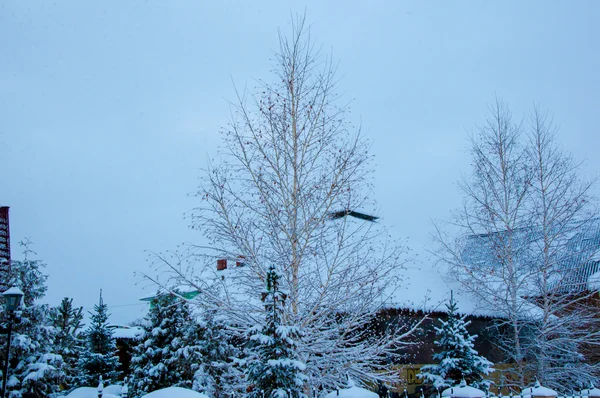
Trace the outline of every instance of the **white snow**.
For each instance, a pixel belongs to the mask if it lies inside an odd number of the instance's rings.
[[[485,396],[485,392],[474,387],[466,385],[464,381],[458,386],[445,389],[442,393],[442,397],[470,398],[481,398]]]
[[[121,394],[122,386],[120,385],[111,385],[104,387],[103,391],[105,397],[106,395],[107,394],[111,394],[116,396],[120,396]]]
[[[143,336],[144,332],[143,328],[135,326],[131,327],[130,326],[116,325],[112,325],[108,326],[113,330],[113,337],[119,339],[137,339]]]
[[[596,397],[600,397],[600,389],[597,388],[592,385],[591,388],[587,389],[581,391],[581,395],[583,396]]]
[[[557,397],[559,393],[549,388],[541,386],[537,381],[535,386],[531,388],[524,389],[521,394],[522,398],[537,397]]]
[[[588,279],[588,288],[592,291],[596,291],[600,290],[600,271],[591,275]]]
[[[65,398],[98,398],[98,389],[95,387],[81,387],[72,391],[72,392],[65,396]],[[103,394],[103,398],[119,398],[119,395],[114,395],[111,393],[107,392],[107,388],[105,388]]]
[[[191,390],[179,387],[170,387],[158,390],[142,396],[142,398],[208,398],[208,396],[204,394]]]
[[[379,398],[378,394],[360,387],[355,386],[345,389],[340,389],[338,396],[338,391],[334,391],[327,394],[324,398]]]
[[[408,267],[403,275],[404,280],[401,287],[392,295],[389,307],[427,312],[446,311],[445,305],[450,297],[450,292],[454,291],[454,298],[458,305],[458,312],[463,315],[470,315],[488,317],[494,317],[503,316],[498,311],[483,303],[472,293],[468,292],[460,283],[446,275],[447,269],[442,266],[435,267],[427,264]],[[524,317],[533,318],[544,315],[540,308],[523,299],[520,306]]]

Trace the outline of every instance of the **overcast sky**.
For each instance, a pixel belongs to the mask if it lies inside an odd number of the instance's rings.
[[[561,129],[560,141],[578,160],[585,160],[584,177],[600,172],[600,47],[600,1],[471,1],[467,2],[343,1],[289,2],[229,1],[4,1],[0,2],[0,205],[10,206],[13,259],[22,259],[17,241],[30,236],[40,259],[46,261],[49,277],[48,303],[57,304],[63,296],[73,297],[76,303],[90,310],[102,288],[114,322],[126,323],[145,314],[137,299],[145,294],[133,272],[148,270],[145,250],[160,251],[175,248],[179,243],[199,240],[198,234],[190,230],[182,214],[194,207],[193,190],[209,156],[217,151],[219,128],[228,122],[228,101],[234,99],[233,82],[242,87],[258,78],[269,79],[270,58],[277,45],[277,28],[289,32],[291,12],[306,12],[314,38],[340,62],[341,89],[352,103],[352,119],[361,121],[375,156],[375,191],[382,220],[398,238],[409,237],[411,247],[419,254],[430,244],[431,219],[443,219],[461,202],[455,182],[469,172],[466,135],[485,119],[487,106],[497,95],[507,102],[518,119],[528,113],[534,101],[552,112]]]

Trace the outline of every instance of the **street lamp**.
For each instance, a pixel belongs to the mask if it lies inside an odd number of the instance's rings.
[[[13,286],[1,294],[5,297],[5,306],[9,316],[9,322],[8,327],[5,331],[3,328],[2,332],[7,334],[7,345],[5,361],[3,372],[2,392],[0,397],[5,398],[6,394],[7,374],[8,374],[9,360],[11,341],[12,328],[14,319],[14,312],[20,305],[24,293],[18,288]]]

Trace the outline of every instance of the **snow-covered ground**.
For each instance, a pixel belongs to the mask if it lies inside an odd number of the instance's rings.
[[[179,387],[170,387],[168,388],[160,389],[145,395],[141,398],[208,398],[208,396],[204,394],[200,393],[187,389]]]
[[[81,387],[74,390],[64,397],[73,398],[98,398],[98,389],[94,387]],[[109,386],[104,389],[103,398],[120,398],[120,392],[121,386],[114,386],[119,388],[108,388],[113,386]],[[115,393],[118,391],[117,395]]]
[[[208,398],[205,394],[199,393],[191,390],[178,387],[170,387],[168,388],[160,389],[145,395],[141,398]],[[98,392],[97,388],[91,387],[82,387],[74,390],[69,394],[64,397],[67,398],[98,398]],[[103,394],[103,398],[120,398],[121,386],[115,385],[104,387]],[[363,397],[366,398],[372,398],[370,397]]]
[[[336,391],[331,392],[326,395],[325,398],[379,398],[378,394],[363,388],[359,387],[355,385],[354,381],[349,380],[349,388],[343,389]]]

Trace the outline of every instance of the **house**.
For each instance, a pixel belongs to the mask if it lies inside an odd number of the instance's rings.
[[[115,339],[117,348],[117,354],[119,358],[120,366],[118,370],[122,372],[122,377],[127,377],[130,373],[130,366],[133,348],[137,343],[137,342],[143,338],[144,332],[143,327],[135,326],[118,325],[114,324],[107,327],[112,330],[113,339]]]

